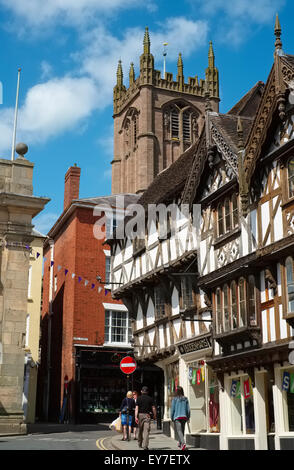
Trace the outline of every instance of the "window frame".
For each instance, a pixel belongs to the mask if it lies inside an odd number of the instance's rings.
[[[236,229],[240,226],[238,206],[238,198],[235,192],[230,195],[227,195],[219,201],[216,207],[216,238],[220,238],[228,235],[232,233]]]
[[[294,156],[290,156],[287,160],[287,182],[288,186],[287,191],[288,199],[292,199],[294,196],[294,187],[291,195],[290,190],[290,180],[294,185],[294,168],[293,170],[293,174],[291,175],[290,176],[289,169],[289,164],[292,159],[294,162]]]
[[[104,345],[130,345],[129,337],[132,336],[132,331],[130,319],[128,311],[124,311],[112,309],[105,309],[105,313],[104,338]],[[117,329],[122,328],[124,332],[125,341],[113,341],[112,339],[114,335],[113,329],[115,328]],[[113,322],[114,320],[118,320],[114,314],[120,314],[123,318],[125,315],[125,325],[114,325]],[[109,325],[106,324],[107,314],[109,317]],[[108,333],[106,333],[106,328],[108,329]],[[117,333],[117,337],[118,335],[120,333]]]

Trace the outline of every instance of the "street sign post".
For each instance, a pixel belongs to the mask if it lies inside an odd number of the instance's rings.
[[[136,361],[135,361],[133,357],[129,356],[125,356],[121,361],[120,364],[120,368],[123,373],[127,375],[127,390],[129,390],[129,375],[134,373],[137,367]],[[130,440],[129,431],[129,410],[127,410],[127,428],[126,426],[127,432],[127,440]]]

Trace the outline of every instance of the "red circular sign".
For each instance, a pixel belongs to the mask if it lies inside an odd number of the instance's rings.
[[[133,373],[136,369],[137,365],[136,362],[133,357],[127,356],[123,358],[120,363],[120,368],[123,373],[128,374],[128,375]]]

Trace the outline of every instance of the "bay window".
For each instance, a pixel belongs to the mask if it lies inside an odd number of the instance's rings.
[[[256,303],[256,296],[255,277],[251,275],[247,278],[242,277],[225,284],[215,290],[215,297],[214,295],[216,326],[216,333],[219,334],[247,326],[257,326]]]
[[[293,313],[294,311],[294,291],[293,270],[293,261],[292,257],[288,257],[286,260],[285,266],[286,270],[286,277],[287,297],[287,313]]]

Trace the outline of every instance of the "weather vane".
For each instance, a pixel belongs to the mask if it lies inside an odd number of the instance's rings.
[[[166,68],[166,61],[167,51],[167,47],[168,43],[166,42],[164,42],[163,45],[163,59],[164,57],[163,62],[164,60],[163,65],[163,77],[165,80]]]

